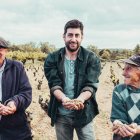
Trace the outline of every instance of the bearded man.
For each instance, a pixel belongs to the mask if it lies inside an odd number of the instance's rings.
[[[52,126],[55,125],[57,140],[72,140],[73,136],[74,128],[78,136],[79,140],[95,140],[93,129],[93,125],[92,121],[94,117],[98,114],[98,109],[96,99],[96,93],[98,85],[99,80],[98,80],[100,73],[101,67],[99,58],[94,53],[87,50],[80,45],[83,39],[83,23],[78,20],[73,19],[67,22],[64,28],[64,32],[63,37],[65,43],[65,47],[60,49],[59,50],[48,55],[45,61],[44,65],[44,69],[50,90],[50,101],[49,105],[48,114],[51,118]]]

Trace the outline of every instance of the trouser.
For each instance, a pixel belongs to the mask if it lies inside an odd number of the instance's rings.
[[[73,118],[68,117],[64,117],[60,116],[62,117],[59,116],[57,119],[57,122],[55,124],[55,128],[56,132],[57,140],[73,140],[74,128],[76,132],[79,140],[95,140],[95,138],[93,128],[93,123],[91,122],[86,125],[83,127],[74,127],[73,123],[74,124]]]

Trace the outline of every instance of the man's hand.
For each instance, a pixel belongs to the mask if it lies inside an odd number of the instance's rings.
[[[63,96],[61,100],[62,102],[62,104],[67,102],[71,100],[71,99],[65,96]]]
[[[129,137],[127,136],[132,137],[136,134],[136,128],[135,128],[130,125],[124,124],[125,125],[121,126],[119,130],[120,130],[118,134],[123,137]]]
[[[71,103],[71,99],[65,96],[63,96],[61,100],[62,104],[64,107],[65,108],[71,110],[72,110],[73,106],[74,106],[72,102]]]
[[[11,111],[11,114],[14,114],[16,110],[17,109],[14,101],[9,101],[11,102],[8,102],[6,106],[10,107]]]
[[[119,120],[115,120],[113,123],[113,125],[112,130],[114,134],[118,134],[120,130],[119,131],[120,127],[124,124],[120,121]]]
[[[78,97],[77,99],[74,99],[75,104],[77,108],[75,109],[78,110],[84,109],[84,100],[82,98]]]
[[[3,114],[3,110],[5,106],[4,105],[0,103],[0,115],[2,115]]]
[[[84,108],[84,104],[83,103],[80,99],[76,98],[78,99],[68,100],[66,102],[62,102],[63,106],[67,109],[72,110],[80,110]]]
[[[117,134],[121,136],[122,137],[134,137],[132,136],[136,135],[137,131],[137,124],[135,123],[129,124],[131,125],[124,124],[120,121],[119,120],[115,120],[113,123],[113,129],[112,129],[114,134]]]
[[[0,104],[0,115],[4,115],[5,117],[7,115],[14,114],[16,110],[16,107],[14,101],[10,101],[10,103],[9,101],[7,105]]]

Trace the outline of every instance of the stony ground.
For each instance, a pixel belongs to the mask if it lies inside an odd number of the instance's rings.
[[[25,67],[30,81],[33,88],[33,98],[32,102],[30,106],[27,110],[31,112],[32,113],[31,115],[33,119],[31,122],[31,125],[34,136],[34,140],[56,140],[56,136],[55,134],[54,127],[51,127],[50,123],[50,119],[47,115],[41,108],[39,102],[38,104],[39,95],[41,95],[44,99],[49,98],[49,90],[47,84],[46,78],[44,76],[43,68],[43,64],[37,63],[35,64],[26,64]],[[112,135],[111,130],[111,124],[109,117],[110,119],[111,105],[112,91],[114,87],[114,86],[110,77],[111,75],[110,68],[112,67],[113,70],[116,77],[117,78],[118,78],[120,82],[123,82],[122,71],[122,70],[118,65],[116,62],[107,62],[102,64],[103,66],[102,72],[100,76],[100,79],[99,88],[96,95],[99,108],[100,112],[94,120],[93,124],[95,132],[96,138],[98,140],[111,140]],[[73,140],[77,140],[76,134]]]

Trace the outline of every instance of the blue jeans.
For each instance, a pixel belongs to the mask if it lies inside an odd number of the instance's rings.
[[[74,130],[74,128],[76,132],[79,140],[95,140],[95,138],[93,130],[93,123],[91,122],[86,125],[83,127],[76,127],[72,124],[74,124],[73,118],[68,117],[66,116],[62,117],[62,115],[60,118],[60,115],[57,119],[57,122],[55,124],[55,128],[56,132],[57,140],[73,140],[73,136]]]

